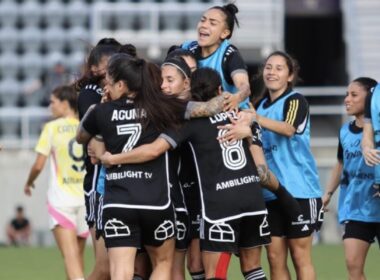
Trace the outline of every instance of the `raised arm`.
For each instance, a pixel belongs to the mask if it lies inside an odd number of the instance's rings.
[[[186,114],[188,114],[187,118],[192,118],[207,117],[212,116],[218,113],[222,112],[224,103],[224,95],[219,95],[215,97],[206,102],[204,102],[190,101],[187,109],[188,113]]]
[[[243,101],[248,97],[251,95],[249,80],[248,74],[245,72],[239,72],[235,74],[234,74],[232,78],[234,84],[238,90],[237,92],[233,94],[229,94],[225,96],[226,102],[225,101],[224,111],[227,111],[236,109],[239,107],[239,103]]]
[[[371,122],[366,120],[364,123],[362,140],[361,144],[363,156],[367,165],[369,166],[373,166],[379,164],[380,164],[380,150],[375,149],[374,136],[373,127],[371,123]]]

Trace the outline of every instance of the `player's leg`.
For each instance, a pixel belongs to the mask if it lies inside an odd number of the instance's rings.
[[[281,205],[277,200],[273,200],[266,203],[268,212],[268,220],[270,228],[271,234],[271,243],[266,246],[267,258],[269,263],[270,271],[270,278],[274,280],[290,280],[290,274],[287,263],[288,250],[287,241],[285,237],[285,224],[288,220],[286,216],[284,216],[284,212]]]
[[[288,244],[293,263],[298,279],[309,279],[311,280],[316,279],[315,269],[312,260],[312,251],[313,233],[319,230],[321,226],[323,217],[322,216],[322,203],[320,198],[315,199],[297,199],[301,208],[303,214],[298,217],[297,220],[293,220],[288,226]]]
[[[110,264],[111,279],[115,280],[119,280],[132,279],[134,274],[134,263],[137,249],[133,247],[112,247],[108,248],[108,252],[109,256]]]
[[[376,223],[368,223],[356,221],[347,221],[345,224],[345,232],[343,236],[343,240],[345,252],[345,259],[348,272],[350,280],[365,279],[364,268],[367,255],[370,245],[373,242],[376,235]]]
[[[172,280],[185,280],[185,266],[186,252],[190,242],[190,231],[189,233],[190,226],[190,222],[188,213],[184,211],[175,211],[176,227],[176,232],[175,249],[173,265],[172,274]]]
[[[269,225],[267,221],[267,215],[258,215],[256,216],[250,216],[244,217],[240,219],[239,236],[239,252],[241,271],[245,278],[246,279],[250,279],[265,280],[267,279],[263,270],[261,266],[261,247],[267,245],[271,242]]]
[[[192,279],[203,280],[205,279],[205,273],[202,260],[202,256],[200,248],[200,241],[199,236],[198,234],[198,238],[194,239],[191,240],[190,245],[188,248],[187,255],[187,268],[192,278]]]
[[[80,255],[80,249],[78,245],[76,229],[71,229],[65,228],[59,225],[58,225],[53,229],[53,233],[57,244],[64,259],[66,273],[69,279],[84,279],[84,274],[82,265],[82,261]]]
[[[134,280],[149,279],[150,276],[152,271],[152,266],[150,261],[149,256],[145,249],[146,248],[143,248],[138,250],[135,260],[134,275]]]
[[[171,279],[171,275],[175,248],[175,236],[176,232],[175,225],[175,216],[173,207],[170,206],[162,210],[139,210],[139,219],[142,229],[142,242],[148,252],[152,265],[152,272],[150,279],[156,280],[157,279]]]

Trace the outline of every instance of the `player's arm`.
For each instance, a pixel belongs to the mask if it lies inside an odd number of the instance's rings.
[[[365,120],[363,128],[363,133],[361,145],[362,149],[363,156],[367,165],[369,166],[373,166],[379,164],[380,164],[380,151],[375,148],[373,127],[370,121]]]
[[[146,162],[154,159],[158,157],[170,149],[174,145],[168,142],[167,137],[162,137],[162,135],[155,140],[151,143],[142,145],[133,149],[129,151],[116,154],[112,154],[107,152],[100,157],[102,164],[110,166],[110,165],[127,164],[133,164]]]
[[[89,142],[93,135],[92,135],[84,129],[83,124],[89,120],[91,113],[95,107],[96,105],[94,104],[90,106],[80,122],[79,126],[78,127],[76,137],[76,141],[80,144],[85,144]]]
[[[26,182],[24,188],[24,192],[27,196],[31,196],[31,189],[34,188],[34,182],[39,175],[43,169],[45,165],[47,158],[48,157],[40,153],[38,153],[34,163],[31,168]]]
[[[261,127],[272,131],[279,134],[287,137],[291,137],[297,132],[297,128],[305,121],[305,118],[308,118],[309,111],[308,104],[305,98],[300,95],[296,95],[288,99],[285,103],[283,113],[283,121],[273,120],[269,118],[260,115],[256,113],[256,118]]]
[[[235,73],[232,78],[234,84],[238,90],[236,93],[231,94],[227,94],[227,92],[225,92],[225,102],[224,111],[228,111],[236,109],[239,107],[239,103],[243,101],[248,97],[251,95],[248,73],[244,71],[239,72]]]
[[[225,98],[224,95],[219,95],[215,97],[206,102],[191,101],[188,103],[186,115],[186,119],[192,118],[207,117],[212,116],[218,113],[222,112]]]

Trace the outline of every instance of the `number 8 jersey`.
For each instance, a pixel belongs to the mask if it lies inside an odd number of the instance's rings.
[[[178,142],[188,141],[193,153],[198,179],[198,183],[200,188],[202,211],[202,215],[205,220],[212,223],[222,222],[237,219],[245,216],[262,215],[267,213],[261,189],[259,176],[247,144],[245,140],[241,140],[227,144],[218,142],[217,137],[223,135],[227,131],[218,129],[217,126],[229,123],[228,115],[233,113],[220,113],[212,117],[208,118],[191,119],[182,129],[178,138]]]
[[[76,131],[79,124],[78,120],[74,118],[60,118],[49,122],[45,125],[36,146],[35,151],[45,156],[50,156],[50,167],[51,171],[49,184],[48,197],[48,202],[55,207],[74,207],[84,205],[83,180],[85,175],[84,166],[84,162],[83,147],[75,141]]]

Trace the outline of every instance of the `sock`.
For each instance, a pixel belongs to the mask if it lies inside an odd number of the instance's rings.
[[[245,272],[243,273],[244,277],[245,280],[267,280],[267,279],[264,272],[261,267],[259,267],[247,272]]]
[[[144,280],[142,277],[136,274],[135,274],[132,280]]]
[[[295,218],[302,214],[302,211],[299,204],[295,198],[280,184],[278,189],[274,192],[277,197],[278,198],[280,203],[283,207],[285,212],[292,218]]]
[[[205,280],[205,271],[198,271],[200,272],[196,272],[190,273],[192,279],[195,280]]]

